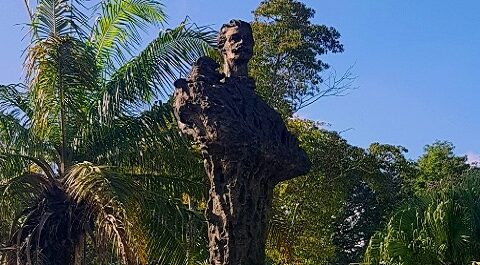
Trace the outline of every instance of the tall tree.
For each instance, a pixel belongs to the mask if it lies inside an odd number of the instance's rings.
[[[365,157],[362,164],[362,169],[355,177],[351,179],[351,187],[347,192],[346,198],[343,202],[343,206],[340,211],[336,214],[334,232],[332,237],[336,250],[336,262],[344,264],[359,262],[370,238],[381,226],[389,217],[396,207],[404,200],[411,197],[412,192],[407,180],[414,170],[414,163],[406,159],[403,154],[408,151],[400,146],[396,146],[385,144],[373,143],[366,151]]]
[[[268,104],[284,115],[289,116],[294,112],[324,96],[341,94],[350,87],[353,80],[351,73],[347,71],[343,76],[339,78],[333,74],[326,78],[322,77],[323,71],[329,68],[328,64],[321,60],[320,56],[329,52],[334,53],[343,52],[343,46],[340,42],[340,33],[332,27],[312,23],[311,20],[316,12],[299,1],[293,0],[267,0],[261,2],[254,12],[254,20],[252,24],[255,42],[254,55],[250,63],[250,75],[256,80],[257,91]]]
[[[157,97],[168,95],[173,80],[197,58],[207,53],[214,40],[214,35],[204,29],[182,25],[172,30],[163,31],[142,51],[137,53],[141,40],[141,32],[151,25],[161,26],[165,19],[162,2],[151,0],[107,0],[91,6],[91,2],[82,0],[39,0],[33,12],[25,0],[31,19],[32,40],[27,50],[25,84],[0,86],[0,229],[0,263],[13,264],[78,264],[85,261],[85,253],[91,253],[102,262],[113,257],[116,263],[127,264],[161,263],[184,264],[190,246],[195,246],[203,220],[181,202],[182,196],[203,197],[201,166],[189,150],[189,144],[179,134],[175,128],[169,105],[159,104],[146,111]],[[187,220],[190,225],[182,226]],[[91,17],[98,17],[93,23]]]
[[[305,176],[281,183],[275,190],[273,208],[273,215],[270,228],[268,255],[277,264],[318,264],[324,262],[337,262],[345,264],[359,261],[367,245],[369,239],[401,202],[412,194],[405,180],[414,165],[404,157],[405,147],[374,143],[366,150],[350,145],[336,133],[323,130],[319,124],[308,120],[289,119],[289,128],[298,138],[302,147],[307,153],[312,163],[312,171]]]
[[[414,187],[417,192],[421,192],[429,189],[440,188],[458,180],[463,173],[470,168],[466,156],[456,156],[454,153],[454,146],[452,143],[445,141],[437,141],[430,145],[426,145],[424,149],[424,153],[418,160],[418,175],[413,180]]]
[[[289,123],[289,128],[298,138],[301,146],[307,153],[312,163],[312,169],[310,173],[303,177],[283,182],[275,189],[273,208],[273,215],[270,228],[268,255],[279,264],[317,264],[333,260],[335,249],[330,237],[334,230],[332,215],[336,215],[342,207],[347,192],[354,183],[352,180],[358,175],[361,170],[364,156],[364,150],[350,145],[336,133],[320,129],[319,124],[308,120],[292,119]]]

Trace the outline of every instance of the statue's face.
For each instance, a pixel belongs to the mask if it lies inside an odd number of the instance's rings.
[[[232,61],[238,63],[247,63],[251,59],[253,52],[253,37],[251,31],[246,27],[228,27],[224,33],[225,41],[223,49],[223,53],[226,60]]]

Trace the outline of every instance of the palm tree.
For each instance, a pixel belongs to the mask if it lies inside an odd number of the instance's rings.
[[[139,264],[154,263],[185,264],[188,257],[194,257],[202,247],[197,239],[202,236],[202,218],[182,199],[201,198],[204,194],[202,182],[203,171],[197,157],[190,152],[188,142],[178,133],[168,104],[152,103],[168,96],[173,79],[184,74],[187,68],[195,59],[209,52],[214,39],[211,31],[184,23],[173,30],[164,30],[142,51],[134,55],[141,43],[141,36],[149,26],[161,26],[165,21],[164,6],[157,0],[104,0],[92,5],[88,0],[37,0],[34,12],[25,0],[31,20],[29,24],[32,40],[26,52],[25,68],[26,76],[24,84],[0,86],[0,264],[81,264],[94,263]]]
[[[469,264],[480,259],[480,170],[472,169],[464,175],[462,183],[455,187],[450,187],[445,190],[426,195],[418,200],[412,201],[401,207],[395,215],[391,217],[385,229],[376,233],[371,239],[364,258],[364,264],[400,264],[404,265],[423,264],[441,265],[454,264]]]

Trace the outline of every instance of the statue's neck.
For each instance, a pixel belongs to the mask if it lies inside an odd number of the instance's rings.
[[[238,77],[242,76],[247,77],[248,75],[248,69],[247,64],[243,63],[234,63],[230,61],[228,61],[224,64],[223,71],[226,77]]]

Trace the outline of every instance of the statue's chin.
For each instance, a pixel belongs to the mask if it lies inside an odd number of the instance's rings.
[[[237,65],[247,64],[251,58],[251,56],[247,55],[238,55],[233,58],[232,62]]]

